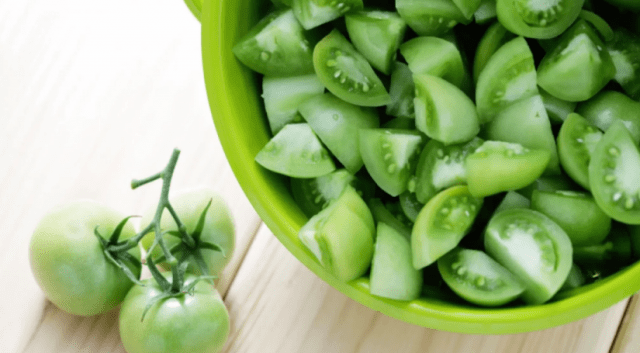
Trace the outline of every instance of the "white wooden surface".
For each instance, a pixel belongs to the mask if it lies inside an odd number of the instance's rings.
[[[164,166],[174,146],[183,150],[173,183],[174,192],[206,184],[221,192],[231,207],[237,225],[238,249],[219,286],[231,313],[232,329],[226,352],[450,352],[507,353],[530,352],[631,353],[640,352],[640,307],[635,299],[620,327],[627,301],[577,323],[535,333],[506,336],[476,336],[445,333],[412,326],[384,316],[353,302],[320,280],[289,254],[260,221],[236,182],[219,145],[207,103],[200,60],[199,25],[180,0],[112,0],[104,3],[75,0],[0,1],[0,242],[0,352],[124,352],[118,336],[117,309],[98,317],[82,318],[66,314],[48,303],[30,275],[27,249],[30,236],[40,217],[54,205],[77,198],[90,198],[112,206],[127,214],[139,214],[156,202],[160,185],[150,185],[131,192],[129,180],[150,175]]]

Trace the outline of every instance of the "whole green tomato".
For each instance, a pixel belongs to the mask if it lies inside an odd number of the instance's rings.
[[[183,193],[169,200],[179,218],[185,226],[188,233],[192,233],[196,228],[201,214],[210,200],[212,202],[206,214],[204,226],[200,240],[206,242],[217,244],[224,250],[226,257],[220,252],[208,249],[201,249],[205,262],[208,266],[209,274],[219,276],[231,258],[235,247],[235,233],[233,221],[229,210],[223,199],[214,191],[208,188],[202,188]],[[162,216],[161,227],[162,231],[177,230],[177,224],[166,208]],[[153,242],[156,233],[152,232],[143,238],[141,242],[145,250],[149,249]],[[155,215],[156,209],[152,208],[145,213],[141,222],[142,226],[149,224]],[[179,239],[170,235],[165,235],[164,239],[169,250],[179,243]],[[194,260],[190,258],[189,273],[201,274],[197,265]],[[151,253],[154,259],[162,255],[162,249],[157,245]],[[176,255],[180,259],[180,254]]]
[[[187,293],[182,293],[176,297],[166,298],[158,301],[150,307],[143,321],[141,319],[146,306],[155,297],[164,293],[155,280],[151,278],[142,282],[145,286],[135,286],[127,295],[122,305],[119,320],[120,336],[127,353],[216,353],[222,349],[228,337],[230,328],[228,313],[223,301],[216,289],[209,283],[205,281],[197,282],[192,295]],[[196,278],[192,275],[188,275],[185,281],[187,285]],[[164,276],[170,279],[171,273],[167,272]]]
[[[101,314],[120,304],[133,284],[124,273],[124,272],[106,258],[102,246],[94,234],[94,230],[97,225],[99,232],[106,240],[125,216],[107,206],[91,201],[77,201],[54,208],[44,216],[33,233],[30,244],[30,260],[32,271],[38,284],[48,298],[59,308],[72,314],[87,316]],[[120,237],[121,241],[135,235],[135,230],[132,224],[128,222],[123,229]],[[128,252],[140,261],[140,250],[137,246]],[[140,268],[129,266],[136,276],[140,277]]]

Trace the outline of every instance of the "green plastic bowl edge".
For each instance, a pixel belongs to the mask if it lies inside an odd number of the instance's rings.
[[[259,167],[254,161],[254,157],[270,138],[262,107],[257,94],[259,86],[254,75],[237,61],[232,52],[233,45],[258,19],[258,8],[249,0],[204,0],[202,12],[202,52],[206,87],[213,118],[220,141],[234,173],[250,202],[266,224],[284,246],[298,259],[319,277],[344,294],[367,307],[399,320],[429,328],[452,332],[475,334],[509,334],[534,331],[561,325],[581,319],[607,308],[640,290],[640,262],[633,265],[597,283],[588,286],[572,297],[538,306],[507,308],[481,308],[469,306],[461,306],[441,301],[423,298],[412,302],[401,302],[374,297],[368,293],[368,280],[363,278],[349,283],[343,283],[324,270],[298,240],[297,232],[307,219],[295,204],[283,179]]]

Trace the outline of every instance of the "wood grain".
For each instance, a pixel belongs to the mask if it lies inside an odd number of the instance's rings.
[[[622,322],[617,336],[610,353],[636,353],[640,352],[640,295],[637,294],[631,298],[626,314]]]
[[[277,240],[264,225],[259,232],[227,295],[227,302],[233,319],[231,335],[225,352],[297,352],[314,353],[318,352],[363,353],[387,352],[510,353],[560,352],[567,353],[608,353],[626,305],[626,301],[621,302],[608,310],[574,323],[556,328],[525,334],[497,336],[467,335],[443,332],[418,327],[390,318],[361,305],[340,293],[321,280],[294,258]]]

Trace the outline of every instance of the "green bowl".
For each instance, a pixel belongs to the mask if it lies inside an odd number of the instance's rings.
[[[260,85],[256,76],[236,60],[232,52],[232,47],[258,20],[265,7],[269,5],[269,0],[204,0],[202,12],[202,47],[205,79],[209,102],[218,135],[230,164],[242,188],[255,209],[273,233],[288,250],[319,277],[344,294],[367,307],[406,322],[434,329],[455,332],[481,334],[501,334],[534,331],[568,323],[586,317],[610,306],[640,290],[640,262],[598,282],[581,288],[570,297],[542,305],[501,308],[483,308],[424,297],[409,303],[382,299],[369,294],[368,279],[362,278],[349,283],[343,283],[324,270],[298,239],[297,233],[307,219],[289,193],[286,180],[259,167],[254,158],[270,137],[260,97]]]

